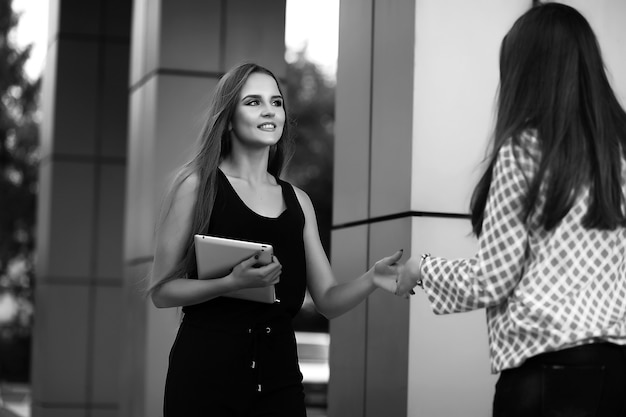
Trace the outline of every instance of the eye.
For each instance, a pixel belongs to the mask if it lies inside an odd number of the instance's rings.
[[[277,99],[273,101],[272,100],[272,105],[276,106],[277,107],[282,107],[283,105],[283,100],[281,99]]]
[[[255,106],[259,105],[259,101],[255,99],[251,100],[250,100],[245,103],[246,105]]]

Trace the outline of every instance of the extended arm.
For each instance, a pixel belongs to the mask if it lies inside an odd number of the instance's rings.
[[[334,318],[350,310],[360,303],[378,287],[394,288],[397,275],[397,267],[396,263],[402,255],[401,251],[380,260],[362,276],[348,282],[339,284],[334,277],[331,267],[320,240],[314,208],[308,196],[300,189],[295,190],[305,215],[304,240],[306,258],[308,289],[319,312],[328,318]]]
[[[527,189],[527,181],[533,170],[532,158],[521,148],[509,142],[500,150],[494,170],[493,178],[486,206],[482,232],[478,240],[479,250],[473,258],[450,260],[437,257],[426,258],[422,264],[420,256],[412,256],[401,268],[399,289],[401,293],[414,286],[418,279],[422,277],[424,289],[436,313],[441,314],[464,311],[497,305],[506,300],[517,285],[523,272],[528,243],[529,235],[523,213],[523,199]]]

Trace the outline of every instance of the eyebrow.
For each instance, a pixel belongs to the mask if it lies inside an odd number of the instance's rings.
[[[257,94],[250,94],[252,95],[248,95],[242,98],[242,101],[250,98],[261,99],[262,99],[262,96]],[[270,97],[272,98],[270,99],[277,99],[275,98],[283,99],[282,95],[275,95]]]

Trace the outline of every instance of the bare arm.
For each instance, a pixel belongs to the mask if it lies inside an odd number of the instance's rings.
[[[178,277],[156,287],[150,295],[154,304],[158,308],[192,305],[207,301],[238,289],[271,285],[278,282],[282,267],[276,259],[268,265],[259,268],[255,267],[256,260],[252,257],[236,266],[230,274],[221,278],[207,280],[189,279],[185,277]],[[181,184],[174,197],[172,205],[157,233],[153,267],[151,278],[153,284],[158,282],[175,268],[185,249],[185,242],[191,231],[191,224],[193,209],[197,196],[197,176],[190,176]]]
[[[307,194],[303,191],[296,188],[296,193],[305,215],[304,240],[306,259],[308,289],[319,312],[328,318],[334,318],[354,308],[383,283],[391,281],[394,289],[397,273],[396,263],[402,255],[401,250],[391,256],[380,260],[362,276],[348,282],[340,284],[336,281],[320,240],[316,217],[313,206]]]

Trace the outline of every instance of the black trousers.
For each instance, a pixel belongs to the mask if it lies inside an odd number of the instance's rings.
[[[171,350],[165,389],[164,417],[306,417],[302,379],[298,364],[296,341],[290,317],[256,326],[250,327],[229,324],[217,325],[201,318],[197,320],[192,316],[185,316]]]
[[[496,385],[493,409],[493,417],[519,417],[523,416],[544,417],[626,417],[626,347],[608,343],[595,343],[557,351],[541,354],[529,359],[517,368],[502,371]]]

